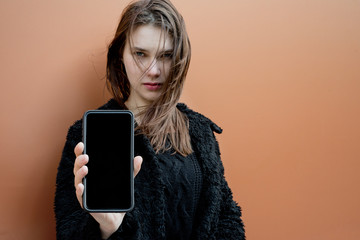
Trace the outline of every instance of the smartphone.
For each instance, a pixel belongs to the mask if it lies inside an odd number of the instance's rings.
[[[89,155],[88,169],[88,173],[83,180],[84,185],[83,202],[84,209],[89,212],[126,212],[131,210],[134,206],[134,185],[133,170],[134,148],[134,118],[132,112],[125,110],[91,110],[86,112],[83,117],[83,132],[84,154]]]

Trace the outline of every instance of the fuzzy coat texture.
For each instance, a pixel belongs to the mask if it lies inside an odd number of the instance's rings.
[[[244,227],[241,217],[240,207],[234,202],[231,191],[224,177],[224,169],[221,161],[218,143],[215,138],[214,132],[221,133],[222,129],[202,115],[191,110],[184,104],[178,104],[177,108],[189,118],[189,129],[192,145],[203,174],[203,183],[191,239],[208,240],[220,240],[245,239]],[[143,163],[140,171],[135,180],[135,208],[126,214],[121,227],[108,239],[115,240],[129,239],[144,240],[166,239],[165,232],[164,214],[165,206],[164,185],[157,157],[147,138],[138,134],[135,138],[135,155],[143,156]],[[86,212],[82,209],[75,195],[73,169],[75,157],[74,148],[78,142],[82,141],[82,121],[80,120],[70,127],[58,169],[56,181],[55,209],[57,239],[62,240],[92,239],[101,240],[98,223]],[[116,101],[112,99],[99,109],[121,109]]]

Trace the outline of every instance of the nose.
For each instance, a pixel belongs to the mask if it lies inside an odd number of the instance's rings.
[[[150,77],[155,78],[159,77],[161,73],[160,63],[161,65],[160,61],[154,60],[151,64],[149,68],[147,73]]]

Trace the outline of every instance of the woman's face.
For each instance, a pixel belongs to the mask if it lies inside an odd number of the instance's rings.
[[[164,90],[163,86],[169,74],[171,63],[173,48],[171,36],[161,30],[161,28],[151,25],[139,25],[126,42],[123,54],[123,61],[130,84],[130,95],[126,103],[129,110],[148,105],[158,98]]]

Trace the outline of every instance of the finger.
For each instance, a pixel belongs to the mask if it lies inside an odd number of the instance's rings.
[[[76,195],[79,202],[81,206],[82,207],[83,207],[82,204],[82,197],[84,190],[84,185],[82,183],[78,183],[80,184],[76,185]]]
[[[75,160],[73,172],[75,176],[75,174],[82,166],[83,166],[88,163],[89,159],[88,155],[84,154],[83,155],[79,155]]]
[[[74,182],[75,187],[77,187],[79,183],[82,183],[82,179],[87,175],[88,171],[88,170],[87,166],[84,166],[82,167],[76,172]]]
[[[143,162],[143,158],[140,156],[136,156],[134,159],[134,178],[137,175],[141,168],[142,162]]]
[[[83,153],[84,148],[84,144],[81,142],[80,142],[75,146],[74,151],[74,152],[76,156],[77,157]]]

